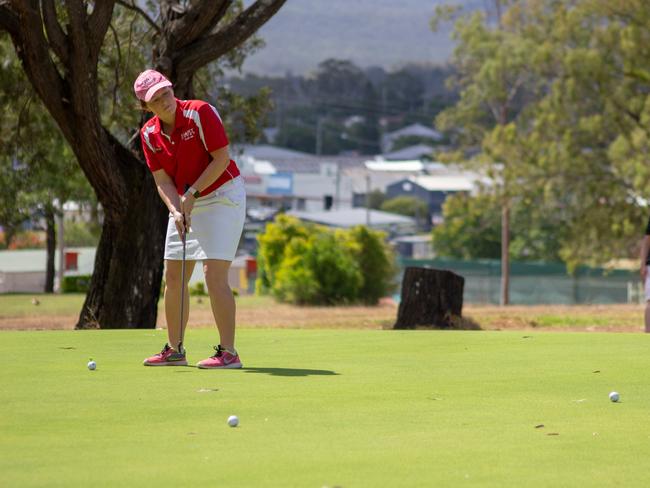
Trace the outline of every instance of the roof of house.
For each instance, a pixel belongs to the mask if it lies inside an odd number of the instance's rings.
[[[385,137],[392,140],[396,139],[400,137],[411,136],[415,136],[429,138],[436,140],[442,139],[442,134],[434,129],[430,128],[418,123],[415,123],[410,125],[389,133],[385,134]]]
[[[411,182],[429,191],[472,191],[475,187],[475,180],[473,177],[466,175],[437,175],[433,176],[429,175],[423,176],[413,176],[403,180],[394,183],[389,186],[399,185],[403,185]]]
[[[277,159],[293,159],[306,160],[314,158],[316,157],[312,154],[298,151],[282,147],[265,144],[239,144],[233,146],[231,153],[236,157],[240,154],[245,154],[253,157],[259,160],[267,160],[273,162]]]
[[[313,212],[291,211],[287,213],[302,220],[321,224],[333,227],[350,227],[358,225],[367,225],[368,211],[364,208],[352,208],[348,209],[335,210],[319,212]],[[405,224],[414,224],[415,220],[413,218],[391,213],[375,210],[369,210],[370,226],[383,226]]]

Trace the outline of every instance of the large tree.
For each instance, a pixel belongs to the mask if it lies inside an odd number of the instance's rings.
[[[104,328],[149,328],[155,326],[157,305],[162,274],[163,244],[167,213],[158,196],[150,174],[139,153],[122,143],[102,122],[101,99],[106,93],[99,93],[98,61],[106,33],[110,26],[116,1],[48,0],[2,0],[0,4],[0,27],[9,33],[28,79],[63,133],[103,207],[105,216],[92,281],[76,327],[98,326]],[[126,7],[138,11],[150,24],[153,34],[150,40],[153,54],[152,65],[172,79],[179,98],[191,98],[194,93],[193,83],[196,71],[216,60],[226,57],[249,40],[262,25],[277,12],[286,0],[258,0],[243,10],[240,2],[229,0],[205,2],[161,1],[155,20],[135,2],[119,2]],[[134,101],[123,101],[122,110],[130,110]]]

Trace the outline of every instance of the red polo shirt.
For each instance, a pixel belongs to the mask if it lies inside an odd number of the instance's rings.
[[[174,182],[179,195],[185,194],[186,186],[192,186],[212,160],[210,153],[229,144],[227,136],[220,117],[216,109],[208,103],[198,100],[177,100],[174,132],[168,135],[164,133],[158,115],[151,118],[141,129],[142,146],[148,167],[153,172],[163,168]],[[204,196],[240,174],[235,162],[231,159],[229,165],[217,180],[200,193]]]

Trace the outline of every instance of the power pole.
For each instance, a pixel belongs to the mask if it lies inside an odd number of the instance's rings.
[[[340,204],[340,184],[341,180],[340,175],[340,164],[338,161],[336,164],[336,180],[335,201],[335,206],[336,210],[339,210]]]
[[[370,213],[370,188],[371,186],[370,173],[371,172],[367,171],[366,176],[366,227],[370,227],[371,220]]]
[[[322,137],[323,127],[323,117],[319,116],[317,120],[316,133],[316,154],[321,156],[322,152],[322,143],[323,135]]]

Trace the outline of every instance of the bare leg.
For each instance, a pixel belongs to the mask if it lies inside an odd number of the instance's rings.
[[[205,278],[210,297],[212,310],[220,336],[220,344],[225,348],[230,349],[234,349],[235,334],[235,319],[236,307],[234,297],[228,281],[228,273],[231,263],[230,261],[210,259],[203,262]]]
[[[650,301],[646,301],[645,314],[645,331],[646,333],[650,333]]]
[[[181,282],[182,262],[179,260],[166,260],[165,285],[165,313],[167,325],[169,345],[176,350],[179,343],[181,330],[179,321],[181,302]],[[194,269],[195,261],[186,261],[184,287],[183,328],[186,330],[189,314],[189,297],[188,282]]]

